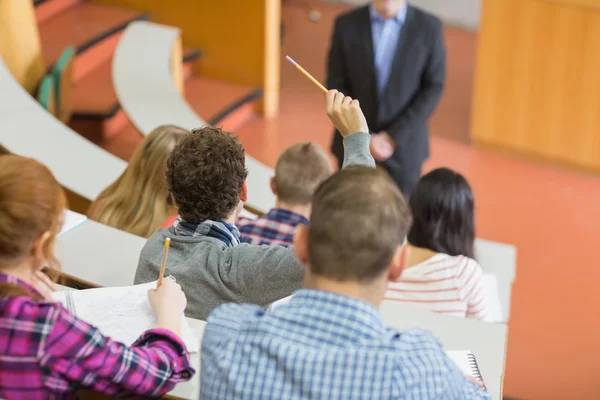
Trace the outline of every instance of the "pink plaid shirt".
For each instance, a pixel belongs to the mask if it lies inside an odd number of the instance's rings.
[[[60,303],[38,302],[28,297],[0,298],[0,399],[68,399],[76,397],[76,390],[86,388],[109,395],[161,396],[173,388],[176,383],[190,379],[195,371],[191,368],[186,346],[175,334],[163,329],[148,330],[130,347],[103,336],[98,330],[71,314]],[[33,293],[37,293],[32,287],[12,276],[0,274],[0,283],[18,284]]]

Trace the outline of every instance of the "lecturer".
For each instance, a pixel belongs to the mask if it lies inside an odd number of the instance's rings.
[[[336,20],[328,57],[327,84],[329,89],[336,89],[349,96],[358,99],[372,133],[371,151],[378,164],[386,169],[407,197],[420,177],[422,164],[429,155],[428,119],[434,110],[443,91],[445,76],[445,52],[442,27],[439,19],[419,9],[407,4],[405,0],[373,0],[369,6],[362,7],[342,15]],[[332,151],[341,165],[343,160],[342,136],[336,132],[332,144]]]

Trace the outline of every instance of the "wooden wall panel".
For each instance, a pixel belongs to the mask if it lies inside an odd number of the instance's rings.
[[[475,143],[503,148],[593,170],[600,171],[600,50],[600,8],[597,12],[587,7],[573,6],[573,0],[567,4],[552,0],[486,0],[483,5],[482,22],[479,37],[471,133]]]
[[[194,66],[195,71],[207,77],[256,87],[264,90],[263,106],[261,109],[266,116],[275,116],[278,110],[279,90],[280,41],[279,36],[280,12],[280,0],[179,0],[175,1],[157,0],[90,0],[96,3],[126,7],[150,13],[152,21],[182,28],[183,45],[201,49],[204,53],[202,60]]]
[[[41,53],[41,44],[32,0],[0,0],[0,55],[15,78],[28,92],[33,93],[43,77],[45,69]]]

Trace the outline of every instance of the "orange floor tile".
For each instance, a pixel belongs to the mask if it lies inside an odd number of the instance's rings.
[[[515,244],[518,248],[517,280],[513,292],[504,393],[509,396],[527,399],[600,399],[600,385],[596,382],[600,367],[600,324],[595,321],[600,303],[600,291],[596,290],[596,280],[600,281],[600,271],[592,251],[600,233],[600,178],[562,170],[502,156],[467,145],[475,51],[476,35],[456,28],[447,28],[448,78],[445,94],[432,120],[432,156],[425,168],[448,166],[465,174],[472,184],[476,195],[478,236]],[[285,61],[281,71],[281,113],[278,118],[268,121],[256,119],[244,125],[238,132],[249,154],[272,166],[280,152],[286,147],[298,141],[313,140],[327,147],[331,137],[331,127],[323,111],[323,94]],[[325,57],[333,16],[345,8],[337,5],[317,4],[324,17],[316,24],[307,21],[305,10],[299,7],[284,7],[285,35],[281,56],[289,55],[321,81],[325,75]]]

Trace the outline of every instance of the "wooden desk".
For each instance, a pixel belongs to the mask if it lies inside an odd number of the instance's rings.
[[[181,47],[180,38],[180,30],[176,28],[144,21],[139,21],[130,24],[121,38],[115,53],[112,66],[113,82],[120,104],[134,125],[144,134],[148,134],[156,127],[163,124],[175,124],[187,129],[199,128],[207,124],[190,106],[181,94],[173,77],[171,57]],[[270,188],[270,179],[273,175],[273,170],[246,154],[246,166],[249,171],[247,179],[248,189],[248,200],[246,205],[257,214],[265,213],[275,205],[275,197]]]
[[[95,199],[101,191],[114,181],[125,169],[126,163],[83,138],[45,111],[14,79],[0,58],[0,143],[13,153],[37,159],[48,167],[62,186],[82,197],[89,200]]]

